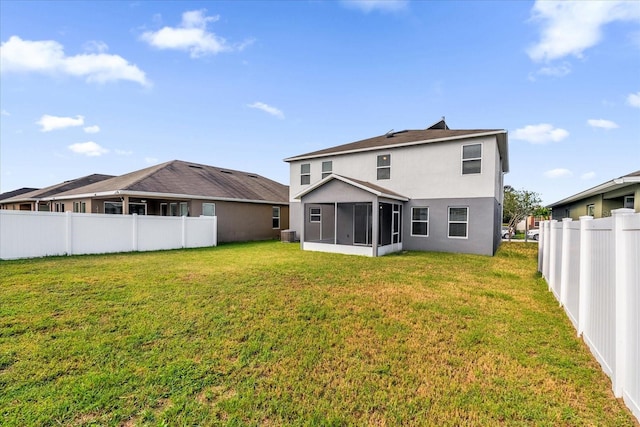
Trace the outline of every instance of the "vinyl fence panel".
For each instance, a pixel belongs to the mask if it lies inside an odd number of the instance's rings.
[[[88,254],[171,249],[210,246],[217,246],[217,217],[190,218],[186,217],[168,217],[129,215],[121,215],[41,212],[0,210],[0,259],[12,259],[58,255]]]
[[[620,209],[612,211],[613,217],[597,219],[587,216],[574,223],[570,220],[565,220],[560,224],[555,221],[546,221],[541,224],[538,267],[556,297],[602,367],[603,371],[612,378],[614,395],[621,397],[636,417],[640,420],[640,216],[631,209]]]

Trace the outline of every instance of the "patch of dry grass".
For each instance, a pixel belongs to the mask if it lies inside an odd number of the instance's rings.
[[[535,271],[536,244],[505,243],[495,257],[411,252],[374,259],[299,251],[298,245],[265,242],[227,245],[209,249],[0,262],[0,413],[7,425],[434,425],[635,425],[629,411],[612,396],[610,384]]]

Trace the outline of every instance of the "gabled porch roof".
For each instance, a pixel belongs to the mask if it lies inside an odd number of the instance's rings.
[[[367,182],[335,174],[332,174],[294,196],[295,199],[301,199],[306,195],[322,187],[333,180],[337,180],[370,193],[376,196],[405,202],[409,200],[409,198],[374,184]]]

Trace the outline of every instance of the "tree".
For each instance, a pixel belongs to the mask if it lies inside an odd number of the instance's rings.
[[[540,207],[541,200],[539,194],[531,191],[523,190],[516,190],[509,186],[505,186],[504,189],[503,214],[503,221],[507,223],[510,230],[515,230],[516,225],[521,221],[533,213],[536,209]],[[510,233],[509,238],[510,240],[511,234]]]

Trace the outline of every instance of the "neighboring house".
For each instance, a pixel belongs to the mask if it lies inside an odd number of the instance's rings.
[[[552,210],[551,219],[561,220],[563,218],[570,218],[578,220],[580,216],[589,215],[598,218],[611,216],[611,211],[620,208],[630,208],[635,210],[635,212],[640,212],[640,170],[639,170],[604,183],[546,206]]]
[[[20,195],[38,190],[37,188],[32,188],[24,187],[22,188],[0,194],[0,209],[2,208],[1,206],[1,202],[6,199],[12,198]]]
[[[98,182],[49,195],[45,200],[53,206],[64,206],[63,211],[109,214],[130,214],[168,216],[218,216],[218,242],[257,240],[280,238],[280,231],[288,228],[289,215],[288,208],[288,187],[256,174],[194,163],[174,160],[123,175],[109,178]]]
[[[65,206],[63,202],[52,202],[50,197],[56,194],[105,180],[113,177],[113,175],[94,174],[56,184],[42,189],[33,189],[27,192],[22,192],[22,188],[11,193],[19,192],[11,197],[0,199],[0,209],[31,211],[41,211],[64,212],[71,209],[69,206]]]
[[[396,132],[284,159],[290,164],[290,226],[300,238],[302,249],[376,256],[402,250],[458,252],[492,255],[500,244],[503,194],[503,174],[508,172],[508,140],[506,130],[451,130],[443,119],[427,129]]]

